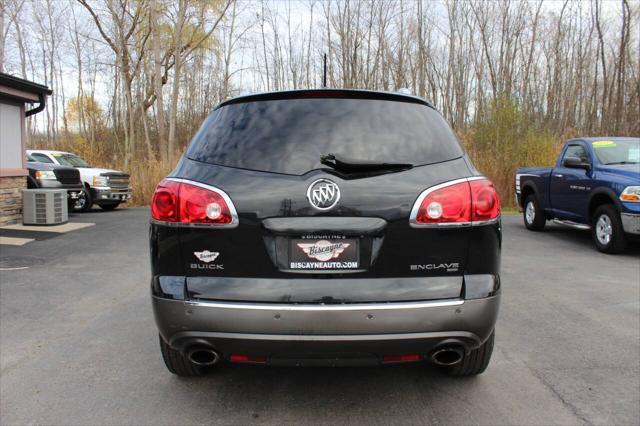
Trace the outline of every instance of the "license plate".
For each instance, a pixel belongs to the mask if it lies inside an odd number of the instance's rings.
[[[289,268],[299,270],[340,270],[359,269],[358,243],[358,239],[309,239],[294,239],[290,240],[289,253]]]

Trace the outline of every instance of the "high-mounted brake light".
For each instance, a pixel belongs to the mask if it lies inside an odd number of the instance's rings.
[[[168,178],[160,182],[156,188],[151,202],[152,218],[158,221],[189,225],[208,225],[220,227],[233,227],[237,225],[238,221],[237,213],[228,195],[219,189],[208,185],[181,179]]]
[[[471,225],[484,223],[498,218],[500,211],[500,205],[498,195],[492,183],[485,178],[477,178],[473,177],[455,180],[434,186],[421,193],[413,207],[410,218],[410,225],[416,227],[438,227]]]

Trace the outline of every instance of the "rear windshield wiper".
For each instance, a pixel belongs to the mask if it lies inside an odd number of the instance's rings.
[[[366,160],[347,159],[336,154],[331,153],[326,155],[321,155],[321,163],[340,171],[347,172],[384,171],[382,170],[397,171],[411,169],[414,165],[406,163],[382,162],[378,162]]]

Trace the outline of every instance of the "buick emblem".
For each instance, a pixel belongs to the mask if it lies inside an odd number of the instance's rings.
[[[218,257],[220,253],[218,252],[212,252],[208,250],[205,250],[201,252],[194,252],[194,255],[201,261],[207,263],[209,263],[213,261]]]
[[[317,209],[322,210],[327,210],[336,205],[340,198],[340,189],[335,183],[327,179],[319,179],[310,184],[307,191],[307,198],[311,205]]]

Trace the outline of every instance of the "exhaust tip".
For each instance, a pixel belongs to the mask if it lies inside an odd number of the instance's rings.
[[[446,366],[454,365],[462,361],[464,354],[464,350],[460,347],[443,347],[433,352],[431,356],[432,361],[437,365]]]
[[[201,366],[209,366],[214,364],[218,362],[220,358],[219,354],[215,351],[209,348],[205,347],[195,347],[190,349],[187,354],[189,361],[196,365]]]

